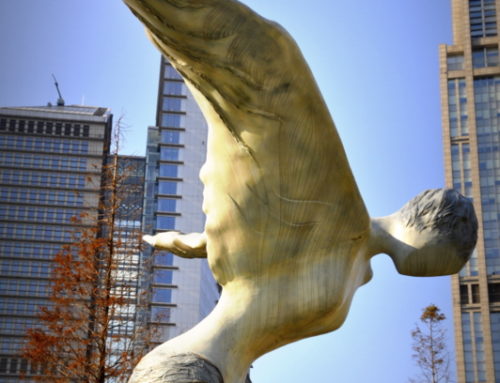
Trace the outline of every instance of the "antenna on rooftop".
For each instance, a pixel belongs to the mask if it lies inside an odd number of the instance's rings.
[[[52,76],[54,80],[56,89],[58,93],[59,98],[58,98],[57,102],[57,106],[64,106],[65,104],[65,102],[63,98],[62,97],[59,87],[58,83],[53,73]]]

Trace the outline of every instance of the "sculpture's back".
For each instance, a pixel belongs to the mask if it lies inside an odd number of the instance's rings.
[[[126,1],[144,20],[155,42],[189,83],[209,123],[207,161],[201,174],[205,187],[204,208],[207,214],[208,255],[218,280],[223,284],[235,274],[230,269],[240,266],[253,273],[266,268],[266,264],[282,262],[286,258],[314,256],[318,251],[329,252],[334,243],[359,237],[368,231],[369,219],[353,178],[341,143],[330,116],[309,69],[296,45],[284,30],[259,16],[241,4],[233,1],[180,1],[144,2]],[[241,257],[242,261],[229,266],[220,258],[222,253],[230,253],[229,257]],[[331,222],[338,222],[337,230],[331,231]],[[211,241],[211,235],[217,235],[217,241]]]

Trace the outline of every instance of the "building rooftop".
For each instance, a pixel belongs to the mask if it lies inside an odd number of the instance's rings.
[[[111,115],[111,110],[108,108],[91,106],[73,105],[66,105],[62,106],[49,104],[46,106],[34,106],[12,107],[0,107],[0,114],[7,115],[33,117],[78,120],[83,120],[101,122],[106,121]]]

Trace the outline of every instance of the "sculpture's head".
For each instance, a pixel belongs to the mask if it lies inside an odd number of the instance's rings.
[[[477,221],[471,200],[463,196],[455,190],[447,189],[434,189],[425,191],[411,200],[396,213],[388,217],[373,220],[375,226],[382,227],[383,238],[378,238],[383,244],[384,251],[390,255],[394,262],[398,271],[402,274],[416,276],[429,276],[453,274],[459,271],[468,260],[473,250],[477,240]]]

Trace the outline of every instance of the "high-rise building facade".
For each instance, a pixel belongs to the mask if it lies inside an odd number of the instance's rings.
[[[488,382],[500,382],[500,105],[499,26],[500,0],[452,0],[453,44],[440,46],[441,90],[443,117],[442,122],[447,186],[455,188],[473,200],[480,226],[477,247],[471,259],[459,274],[452,277],[453,305],[454,309],[457,377],[459,383]]]
[[[141,275],[140,265],[142,242],[142,224],[145,180],[145,157],[120,155],[111,154],[107,163],[108,171],[108,182],[115,193],[113,197],[107,199],[108,205],[114,205],[116,209],[108,211],[108,217],[113,210],[116,214],[112,219],[114,224],[112,237],[114,242],[113,265],[111,279],[111,295],[124,300],[113,308],[113,312],[110,322],[107,346],[109,351],[108,359],[111,365],[113,359],[118,361],[123,352],[127,354],[137,346],[138,337],[142,339],[146,335],[136,330],[136,320],[140,273]],[[129,372],[122,375],[124,379],[109,379],[114,382],[120,382],[128,378],[131,368]]]
[[[202,212],[203,187],[199,178],[199,170],[204,162],[206,155],[207,126],[203,116],[182,78],[168,62],[162,58],[161,64],[156,126],[148,129],[146,157],[146,179],[143,229],[145,233],[154,233],[170,230],[174,230],[186,233],[203,231],[205,218]],[[186,259],[174,256],[170,253],[145,249],[144,256],[145,268],[150,267],[149,277],[144,279],[143,286],[148,302],[148,308],[142,315],[142,322],[154,323],[159,330],[158,342],[164,341],[180,334],[191,328],[210,312],[218,299],[218,290],[205,259]]]
[[[40,306],[48,306],[49,280],[52,259],[65,243],[70,243],[85,220],[78,224],[69,222],[71,218],[84,212],[93,218],[97,217],[101,196],[102,170],[108,152],[112,121],[109,109],[83,106],[66,106],[62,105],[38,107],[0,108],[0,382],[18,382],[20,374],[31,372],[27,361],[19,357],[24,344],[26,329],[36,327],[37,323],[36,315]]]

